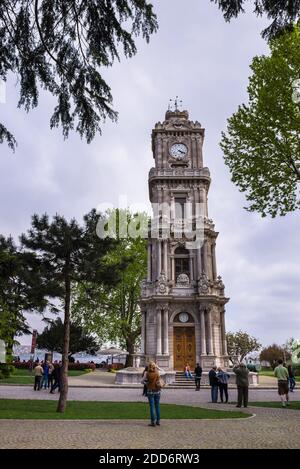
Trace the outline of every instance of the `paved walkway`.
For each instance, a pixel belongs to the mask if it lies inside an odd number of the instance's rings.
[[[288,409],[251,408],[242,410],[256,415],[248,419],[233,420],[162,420],[161,427],[152,428],[147,426],[147,422],[139,420],[115,421],[94,420],[84,421],[54,421],[22,420],[1,420],[0,431],[0,448],[93,448],[97,449],[126,448],[164,449],[169,448],[179,449],[192,448],[300,448],[299,436],[300,412]],[[69,392],[69,400],[129,401],[144,401],[139,389],[71,388]],[[231,410],[236,408],[231,405],[209,404],[209,390],[197,392],[191,389],[181,390],[167,389],[162,392],[162,402],[167,403],[186,404],[204,407]],[[57,394],[52,395],[45,391],[35,392],[30,387],[0,386],[0,398],[25,399],[57,399]],[[250,394],[251,401],[278,400],[277,392],[270,390],[251,389]],[[292,396],[292,400],[299,400],[300,394],[298,390]],[[236,393],[232,389],[230,396],[235,399]]]

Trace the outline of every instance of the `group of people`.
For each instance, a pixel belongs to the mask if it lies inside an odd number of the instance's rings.
[[[41,362],[36,362],[33,370],[34,378],[34,389],[39,391],[44,388],[45,389],[50,389],[50,393],[54,393],[55,389],[59,389],[57,390],[60,391],[61,383],[61,362],[57,363],[56,361],[54,364],[49,361]]]

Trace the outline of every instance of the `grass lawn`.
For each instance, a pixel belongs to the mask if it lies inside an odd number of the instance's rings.
[[[112,420],[117,419],[149,419],[149,403],[123,402],[76,401],[68,401],[66,412],[62,414],[56,412],[57,402],[46,400],[24,400],[0,399],[0,419],[106,419]],[[195,407],[185,406],[170,404],[161,404],[161,413],[162,419],[213,419],[236,418],[248,418],[249,414],[236,411],[226,411],[206,409]]]
[[[274,372],[271,370],[267,370],[265,371],[261,371],[260,370],[259,375],[263,376],[267,376],[274,377]],[[296,376],[295,378],[296,382],[300,382],[300,376]]]
[[[273,402],[251,402],[250,405],[253,406],[263,407],[274,408],[281,408],[281,402],[279,401],[275,401]],[[293,409],[300,410],[300,401],[290,401],[290,405],[285,408],[289,409]]]
[[[24,369],[15,369],[14,373],[8,378],[1,379],[0,381],[0,385],[3,384],[33,384],[34,382],[34,378],[32,374],[28,370]],[[68,376],[78,376],[86,373],[85,371],[79,370],[69,370]]]

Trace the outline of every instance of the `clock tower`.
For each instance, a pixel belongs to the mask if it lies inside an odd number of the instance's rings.
[[[143,365],[152,359],[162,368],[182,371],[187,362],[193,368],[198,361],[205,370],[213,365],[228,367],[228,359],[225,332],[225,305],[229,299],[225,297],[223,280],[217,274],[216,251],[217,234],[213,221],[209,218],[207,198],[211,180],[209,169],[203,165],[203,152],[204,130],[198,121],[190,121],[188,111],[180,111],[175,100],[175,109],[167,111],[163,122],[157,122],[152,132],[152,146],[154,166],[149,173],[149,194],[153,209],[153,216],[149,227],[148,248],[148,264],[147,279],[143,281],[140,305],[142,316],[141,359]]]

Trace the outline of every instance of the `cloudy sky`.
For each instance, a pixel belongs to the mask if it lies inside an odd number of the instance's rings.
[[[221,131],[226,128],[226,120],[247,97],[246,88],[250,72],[249,65],[253,57],[269,51],[260,33],[267,21],[257,18],[250,11],[228,25],[214,4],[207,0],[191,0],[184,2],[177,0],[153,1],[158,17],[159,31],[148,44],[138,39],[138,54],[131,60],[123,60],[104,74],[112,89],[115,109],[119,112],[118,124],[107,123],[103,125],[103,135],[98,137],[89,146],[74,133],[64,142],[60,130],[49,130],[49,120],[55,103],[49,95],[41,93],[39,108],[27,114],[16,109],[17,97],[16,79],[12,77],[7,86],[6,104],[0,104],[0,118],[15,135],[19,143],[15,155],[3,144],[0,148],[0,172],[1,176],[0,197],[0,232],[5,235],[11,234],[16,237],[28,228],[32,213],[61,214],[79,219],[93,207],[105,202],[117,204],[119,195],[127,196],[128,204],[139,204],[148,207],[147,173],[153,164],[150,137],[155,122],[163,119],[170,98],[179,95],[193,120],[199,120],[206,131],[204,150],[205,165],[210,168],[212,180],[209,196],[210,217],[214,220],[219,235],[217,247],[218,273],[222,275],[226,286],[226,294],[231,298],[227,308],[227,330],[245,330],[259,338],[265,345],[274,342],[283,343],[290,335],[300,339],[300,298],[299,213],[294,213],[280,219],[263,219],[244,210],[245,198],[231,182],[229,172],[224,164],[219,146]],[[41,321],[30,314],[31,325],[42,328]],[[24,344],[31,340],[25,337]]]

